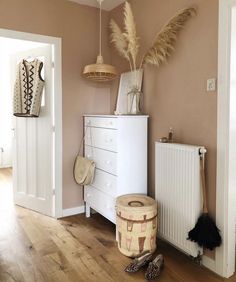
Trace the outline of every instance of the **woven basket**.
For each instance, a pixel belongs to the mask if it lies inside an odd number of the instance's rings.
[[[116,205],[116,225],[117,231],[118,247],[121,253],[129,257],[134,257],[145,251],[149,251],[154,252],[156,248],[157,218],[157,205],[156,201],[149,197],[142,195],[134,194],[122,196],[117,198]]]

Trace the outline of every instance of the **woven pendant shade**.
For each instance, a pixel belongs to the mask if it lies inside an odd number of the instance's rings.
[[[104,64],[101,48],[102,37],[101,28],[101,4],[103,0],[96,0],[99,2],[100,6],[100,33],[99,50],[100,52],[98,56],[97,55],[97,60],[95,64],[86,65],[84,68],[83,73],[83,77],[88,78],[86,79],[92,80],[98,82],[105,82],[110,81],[116,78],[117,74],[117,72],[114,66],[106,64]]]
[[[117,74],[115,67],[111,65],[105,64],[103,63],[103,59],[101,55],[100,54],[97,58],[97,60],[96,64],[91,64],[84,67],[83,76],[88,79],[98,82],[103,82],[110,81],[116,78]]]

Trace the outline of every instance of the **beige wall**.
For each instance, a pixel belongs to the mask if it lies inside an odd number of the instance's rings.
[[[131,0],[141,44],[141,53],[151,44],[153,37],[165,22],[179,10],[195,3],[198,8],[198,16],[189,21],[179,37],[174,55],[159,69],[149,66],[145,68],[144,76],[144,112],[150,115],[149,128],[149,194],[154,196],[154,143],[159,137],[167,135],[169,126],[174,127],[174,137],[177,142],[204,145],[208,148],[207,161],[207,181],[209,189],[209,201],[210,211],[214,216],[215,210],[216,157],[216,106],[217,100],[216,93],[206,93],[206,78],[217,77],[217,60],[218,0],[150,0],[146,1],[136,0]],[[58,37],[62,37],[63,74],[63,207],[67,208],[82,205],[82,190],[78,188],[73,179],[72,171],[73,163],[82,134],[82,113],[106,113],[113,112],[117,94],[118,80],[112,84],[110,97],[110,86],[103,86],[90,83],[82,79],[80,74],[84,65],[94,61],[97,54],[98,32],[98,13],[96,9],[83,6],[64,0],[0,0],[0,28],[4,28]],[[104,53],[106,61],[110,62],[110,52],[113,62],[120,71],[128,70],[127,64],[113,50],[108,48],[107,27],[110,15],[105,11],[103,15],[104,39]],[[118,7],[109,14],[120,22],[122,9]]]
[[[82,136],[82,113],[108,113],[110,110],[110,90],[108,86],[96,88],[96,84],[89,83],[81,78],[81,72],[84,65],[95,61],[98,50],[98,9],[83,6],[64,0],[0,0],[0,28],[3,28],[58,37],[62,37],[62,45],[63,67],[62,72],[63,94],[63,208],[69,208],[78,206],[83,204],[82,190],[75,184],[72,173],[74,159],[78,149],[80,140]],[[105,30],[106,30],[108,17],[108,13],[104,11],[103,18]],[[109,61],[109,56],[108,47],[105,43],[104,50],[105,59]],[[104,43],[108,42],[107,37],[107,32],[104,32]]]
[[[149,47],[152,41],[154,36],[167,21],[171,17],[178,11],[193,4],[198,7],[198,15],[189,21],[179,37],[177,43],[175,52],[168,62],[158,69],[154,67],[150,66],[145,67],[144,74],[144,85],[143,89],[144,97],[144,112],[150,115],[149,126],[149,191],[150,195],[154,196],[154,143],[159,137],[166,136],[170,126],[174,128],[174,138],[177,142],[202,145],[206,146],[208,151],[206,167],[207,171],[207,184],[209,188],[209,205],[211,214],[215,215],[216,181],[216,140],[217,118],[217,97],[216,92],[212,93],[206,93],[206,82],[207,78],[217,77],[217,66],[218,14],[218,0],[150,0],[146,1],[134,0],[130,0],[136,21],[141,47],[141,53]],[[128,70],[126,62],[118,56],[116,52],[112,48],[112,63],[118,66],[120,71]],[[114,110],[117,93],[117,81],[112,85],[111,102],[111,109]],[[112,11],[111,16],[120,23],[122,10],[120,6]]]

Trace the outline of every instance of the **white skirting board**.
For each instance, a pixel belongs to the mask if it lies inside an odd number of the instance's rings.
[[[0,169],[11,168],[12,168],[12,165],[10,164],[8,165],[6,165],[0,166]]]
[[[216,272],[216,264],[215,260],[214,260],[211,258],[205,255],[203,255],[202,258],[202,265],[207,268],[214,272]]]
[[[67,209],[63,209],[62,217],[66,217],[75,215],[85,213],[85,206],[83,205],[84,206],[80,206]]]

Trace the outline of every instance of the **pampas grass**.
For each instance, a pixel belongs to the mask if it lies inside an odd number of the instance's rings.
[[[130,4],[127,2],[125,2],[124,11],[124,27],[125,31],[124,33],[113,19],[110,21],[111,37],[111,41],[115,46],[119,54],[129,62],[131,70],[135,70],[136,68],[136,61],[139,49],[139,45],[134,18]]]
[[[192,16],[196,14],[196,9],[194,8],[187,8],[182,11],[172,18],[162,29],[157,35],[153,44],[151,47],[144,56],[141,62],[140,67],[141,67],[145,64],[150,64],[154,65],[158,67],[164,62],[165,62],[174,50],[174,44],[176,43],[177,37],[178,34],[185,24]]]
[[[128,51],[131,56],[134,69],[136,69],[136,59],[138,54],[139,48],[139,44],[136,29],[136,25],[134,19],[134,18],[130,4],[127,2],[125,2],[124,15],[124,19],[125,31],[124,36],[125,36],[128,43]]]
[[[140,63],[140,69],[146,64],[150,64],[154,65],[158,67],[167,60],[174,50],[174,46],[177,40],[177,36],[180,31],[191,17],[196,14],[196,8],[187,8],[180,12],[169,21],[155,37],[152,45],[145,54],[144,54]],[[131,71],[137,69],[137,59],[139,48],[139,40],[137,36],[136,27],[131,7],[129,3],[125,1],[124,10],[124,33],[114,20],[111,20],[110,24],[111,32],[111,42],[113,43],[119,54],[129,62]]]
[[[122,32],[120,28],[113,19],[110,22],[110,27],[112,31],[111,36],[111,42],[114,43],[115,46],[119,54],[123,57],[130,63],[131,63],[128,51],[128,43],[125,36]]]

